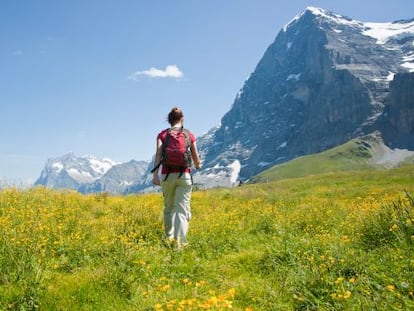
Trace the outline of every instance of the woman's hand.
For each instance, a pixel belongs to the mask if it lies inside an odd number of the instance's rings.
[[[195,168],[198,170],[200,169],[200,161],[199,163],[198,161],[194,163]]]
[[[158,174],[154,174],[153,177],[153,184],[159,186],[161,186],[160,180]]]

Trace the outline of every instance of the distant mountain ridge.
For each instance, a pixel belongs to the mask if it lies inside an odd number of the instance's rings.
[[[93,156],[86,156],[78,157],[72,152],[57,158],[49,159],[42,171],[40,177],[36,180],[35,185],[42,185],[56,189],[74,189],[83,193],[94,192],[108,192],[116,194],[124,193],[126,190],[145,174],[149,163],[145,161],[130,161],[126,163],[118,163],[110,159],[99,159]]]
[[[234,186],[240,180],[246,180],[271,167],[302,156],[318,153],[371,133],[379,133],[387,147],[414,150],[414,19],[389,23],[369,23],[358,21],[318,8],[308,7],[282,28],[236,96],[231,108],[223,117],[219,125],[197,138],[202,164],[202,170],[194,174],[194,182],[201,187]],[[98,174],[91,168],[79,169],[73,163],[66,169],[60,169],[59,164],[48,161],[40,177],[36,183],[57,188],[67,187],[85,192],[106,191],[117,193],[127,193],[154,191],[150,174],[150,164],[144,161],[119,164],[126,168],[119,167],[110,173],[108,169],[104,174]]]
[[[132,160],[125,163],[118,164],[113,166],[101,177],[95,181],[91,184],[87,184],[79,188],[79,191],[83,193],[98,192],[108,192],[114,194],[123,194],[130,191],[129,189],[133,186],[139,181],[143,179],[147,173],[148,169],[149,163],[145,161],[138,161]]]

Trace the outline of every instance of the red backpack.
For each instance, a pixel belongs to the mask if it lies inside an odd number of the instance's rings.
[[[168,176],[170,171],[175,170],[181,171],[180,172],[179,178],[187,168],[191,167],[191,144],[190,135],[189,131],[183,128],[175,129],[177,128],[172,128],[167,130],[167,134],[162,147],[161,161],[152,171],[152,173],[156,169],[162,164],[165,169],[167,170],[167,174],[164,180],[166,180]]]

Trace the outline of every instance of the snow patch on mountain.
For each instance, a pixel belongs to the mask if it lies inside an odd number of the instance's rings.
[[[302,73],[297,73],[299,74],[290,74],[287,78],[286,80],[288,81],[291,80],[299,81],[301,74]]]
[[[108,158],[103,158],[105,159],[100,160],[93,156],[87,156],[87,158],[89,161],[92,169],[96,172],[101,175],[105,174],[109,169],[115,165],[120,164]]]
[[[51,165],[51,166],[54,170],[55,168],[56,173],[60,173],[64,168],[63,164],[60,162],[56,162]]]
[[[414,70],[414,53],[412,53],[408,55],[403,57],[403,64],[402,62],[401,66],[407,69],[411,72],[413,72]],[[414,42],[413,43],[414,45]]]
[[[414,31],[414,21],[407,23],[402,22],[384,23],[374,23],[368,22],[364,23],[365,29],[362,33],[365,35],[372,37],[376,39],[378,44],[385,44],[392,39],[399,40],[404,39],[408,37],[413,37]]]
[[[97,179],[99,177],[95,177],[95,179],[89,172],[80,170],[81,169],[73,168],[68,168],[67,171],[68,175],[74,179],[75,180],[81,183],[86,183],[91,182]]]
[[[230,177],[230,182],[232,183],[236,183],[238,179],[241,168],[241,165],[239,161],[237,160],[236,160],[228,166],[231,170]]]

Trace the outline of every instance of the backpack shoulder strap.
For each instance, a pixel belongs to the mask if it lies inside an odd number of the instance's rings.
[[[167,129],[166,137],[163,143],[162,147],[162,151],[164,152],[166,147],[167,146],[171,136],[171,130],[173,129],[169,128],[171,129]]]
[[[191,147],[191,144],[190,131],[184,128],[181,129],[185,137],[186,141],[186,147],[189,148]]]
[[[161,166],[162,163],[164,159],[164,156],[166,147],[168,144],[170,137],[171,128],[169,129],[167,129],[166,137],[163,143],[161,149],[161,157],[159,163],[151,170],[151,174],[152,173]]]

